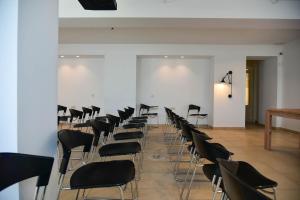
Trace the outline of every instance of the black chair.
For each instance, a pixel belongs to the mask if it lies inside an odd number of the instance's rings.
[[[230,161],[222,160],[224,159],[220,159],[218,160],[222,177],[223,183],[224,183],[225,197],[226,199],[235,200],[270,200],[272,199],[268,197],[258,191],[253,187],[245,182],[238,174],[239,163]]]
[[[127,160],[122,160],[106,162],[93,162],[83,165],[74,171],[75,172],[71,175],[69,187],[62,187],[64,177],[66,173],[71,154],[71,150],[76,147],[80,146],[84,146],[83,152],[89,152],[91,148],[92,142],[92,135],[87,134],[69,130],[63,130],[58,133],[59,142],[61,142],[63,150],[63,158],[59,170],[60,174],[59,189],[58,200],[62,189],[73,189],[77,190],[76,200],[79,196],[79,194],[81,189],[83,189],[83,197],[86,189],[108,187],[119,187],[121,195],[121,199],[124,200],[123,186],[130,182],[134,181],[136,190],[137,192],[137,185],[135,178],[135,171],[134,162]],[[132,191],[132,196],[137,195],[136,191],[135,194]]]
[[[58,116],[57,124],[59,125],[61,121],[63,121],[67,122],[70,117],[71,116],[66,116],[67,108],[66,106],[58,105],[57,108],[57,116],[58,114],[57,118]],[[62,115],[60,114],[62,111]]]
[[[186,119],[187,119],[188,121],[189,117],[193,117],[196,118],[196,122],[195,125],[198,125],[198,121],[199,119],[203,119],[207,117],[208,115],[209,114],[204,114],[200,113],[201,107],[196,105],[191,104],[188,106],[188,110]],[[190,113],[190,111],[196,111],[196,113]]]
[[[151,118],[157,118],[157,125],[159,125],[159,118],[158,113],[154,112],[150,112],[151,109],[155,109],[159,107],[157,106],[151,106],[143,104],[140,104],[139,116],[145,116]]]
[[[192,129],[193,142],[195,147],[195,151],[193,159],[194,166],[192,175],[186,195],[185,199],[187,200],[189,197],[194,178],[198,167],[204,167],[204,159],[216,164],[217,162],[217,158],[229,159],[232,154],[233,156],[233,154],[220,144],[216,143],[209,143],[206,138],[203,134],[199,134],[199,130]],[[180,194],[180,198],[182,199],[185,190],[187,185],[186,186],[187,179],[192,168],[192,166],[191,165],[186,175],[184,183]]]
[[[70,115],[70,124],[72,124],[74,120],[77,120],[77,122],[81,122],[81,121],[83,118],[83,112],[75,109],[69,109]]]
[[[85,119],[88,114],[88,119],[91,119],[93,112],[93,110],[89,108],[85,107],[82,107],[83,113],[82,117],[82,121],[85,122]]]
[[[230,166],[236,170],[232,171],[237,177],[250,186],[255,189],[268,194],[272,194],[275,200],[276,200],[276,188],[278,184],[274,181],[264,176],[251,165],[249,163],[242,161],[228,161],[226,165]],[[269,188],[270,189],[272,190],[270,192]]]
[[[91,106],[92,110],[92,118],[94,118],[100,114],[100,107],[94,106],[93,105]]]
[[[46,191],[47,186],[50,178],[52,167],[55,158],[50,157],[38,156],[25,154],[15,153],[0,153],[0,191],[1,191],[10,186],[23,180],[38,176],[36,185],[37,189],[34,195],[34,199],[37,199],[39,195],[39,191],[40,187],[45,187],[41,199],[44,199]]]

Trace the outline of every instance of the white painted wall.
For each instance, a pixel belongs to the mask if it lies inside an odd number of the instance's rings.
[[[165,123],[165,112],[164,107],[171,107],[175,108],[174,112],[186,118],[189,103],[190,104],[201,105],[201,113],[208,113],[209,108],[211,103],[208,98],[210,94],[209,87],[209,78],[208,74],[210,74],[211,66],[210,58],[188,58],[180,59],[179,57],[175,58],[164,58],[155,56],[153,57],[140,57],[137,61],[137,106],[141,103],[158,106],[160,108],[149,112],[158,112],[159,114],[160,123]],[[199,120],[199,124],[207,124],[207,119],[205,120]],[[191,118],[191,122],[195,124],[196,120]],[[158,123],[154,119],[151,123]]]
[[[103,109],[104,103],[104,57],[94,58],[76,58],[75,56],[72,58],[59,58],[58,75],[58,104],[66,106],[69,108],[74,107],[80,110],[82,109],[82,106],[88,107],[92,105],[98,106]]]
[[[1,26],[0,37],[0,83],[0,90],[3,95],[1,95],[1,101],[0,124],[1,128],[0,141],[0,152],[17,152],[18,147],[17,138],[17,73],[18,69],[17,56],[18,17],[18,0],[0,0],[0,22]],[[0,199],[6,199],[17,200],[19,197],[19,189],[18,185],[14,185],[0,192]]]
[[[76,18],[111,17],[115,18],[119,17],[123,18],[127,17],[128,18],[175,18],[237,18],[252,19],[250,18],[259,19],[300,19],[300,1],[281,1],[273,4],[271,0],[190,0],[135,0],[117,1],[118,5],[118,11],[93,12],[84,10],[81,6],[78,1],[70,0],[59,0],[59,6],[60,10],[59,15],[62,18],[68,18],[72,17]],[[182,12],[187,11],[189,12]]]
[[[258,75],[259,73],[258,82],[259,80],[258,87],[258,122],[261,124],[265,124],[265,111],[268,109],[273,108],[277,108],[277,88],[278,86],[277,81],[278,61],[277,57],[273,57],[269,58],[264,59],[266,60],[261,61],[259,66],[258,69],[259,70]],[[276,118],[272,122],[274,127],[277,126],[276,122]]]
[[[283,108],[300,108],[300,94],[299,90],[300,80],[300,68],[299,64],[300,62],[300,40],[296,40],[298,41],[293,41],[285,45],[284,46],[283,51],[282,62],[282,66],[280,70],[280,79],[278,80],[281,85],[279,93],[281,94],[279,101],[280,102],[279,106]],[[297,131],[300,131],[300,121],[293,119],[281,119],[281,127]]]
[[[215,84],[214,85],[214,106],[213,108],[214,112],[213,117],[214,115],[213,127],[245,127],[245,103],[244,99],[245,91],[246,57],[244,52],[231,52],[230,54],[226,53],[219,55],[215,56],[214,75]],[[218,83],[226,73],[231,70],[232,72],[232,98],[228,98],[228,94],[230,93],[230,89],[229,85],[218,84]]]
[[[107,51],[105,55],[105,70],[104,75],[105,73],[104,82],[104,112],[107,113],[118,115],[117,110],[119,109],[123,109],[128,106],[135,107],[136,103],[136,55],[129,53],[129,50],[124,50],[116,49],[116,51],[111,52]]]
[[[210,57],[212,58],[211,62],[212,66],[211,74],[207,74],[210,79],[210,84],[211,96],[207,98],[214,101],[213,106],[207,107],[208,111],[212,112],[211,119],[208,119],[210,125],[217,127],[244,127],[245,123],[245,107],[244,103],[245,87],[245,69],[247,56],[277,56],[281,50],[281,46],[275,45],[184,45],[152,44],[73,44],[62,44],[60,47],[60,55],[105,55],[104,68],[105,68],[104,87],[104,102],[105,108],[104,113],[115,113],[117,109],[121,109],[126,106],[134,106],[137,104],[136,99],[136,82],[137,56],[149,56],[166,55],[173,56],[188,55]],[[227,98],[228,92],[228,88],[219,89],[215,83],[221,79],[229,70],[233,70],[233,99]]]

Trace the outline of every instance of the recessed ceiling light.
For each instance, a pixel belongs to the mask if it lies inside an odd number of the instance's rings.
[[[76,58],[77,58],[81,57],[77,55]]]
[[[62,56],[61,54],[60,58],[64,58],[63,54]]]
[[[180,56],[181,59],[184,59],[184,56]]]
[[[164,58],[168,58],[168,56],[164,56]]]

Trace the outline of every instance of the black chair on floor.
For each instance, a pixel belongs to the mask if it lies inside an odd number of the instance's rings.
[[[111,187],[119,187],[121,195],[121,199],[124,200],[123,186],[130,182],[132,184],[133,180],[135,183],[135,191],[137,191],[137,184],[135,178],[135,170],[134,163],[129,160],[123,160],[104,162],[93,162],[83,165],[74,171],[75,172],[71,175],[69,187],[62,187],[64,177],[67,171],[68,165],[70,158],[72,149],[79,146],[84,146],[83,152],[89,152],[92,142],[90,138],[89,134],[81,134],[77,132],[67,133],[66,134],[65,130],[59,132],[58,136],[63,148],[63,158],[59,170],[61,179],[60,177],[58,200],[60,195],[61,189],[66,189],[77,190],[76,200],[78,199],[79,195],[81,189],[83,189],[83,197],[86,189],[96,188]],[[137,196],[137,192],[133,193],[132,190],[132,197]]]
[[[157,123],[159,126],[159,118],[158,113],[154,112],[150,112],[151,109],[155,109],[159,107],[157,106],[151,106],[143,104],[140,104],[139,116],[145,116],[151,118],[157,118]]]
[[[77,122],[78,123],[82,122],[83,116],[83,112],[75,109],[69,109],[70,113],[70,124],[72,124],[75,119]]]
[[[198,125],[198,121],[199,119],[203,119],[207,117],[208,115],[209,114],[204,114],[200,113],[201,107],[196,105],[190,104],[188,107],[187,118],[186,116],[187,121],[190,117],[192,117],[196,118],[196,124],[195,122],[196,127]],[[196,111],[196,113],[191,113],[189,112],[193,111],[191,112]]]
[[[233,172],[237,177],[250,186],[255,189],[268,194],[272,194],[275,200],[276,200],[276,188],[278,184],[274,181],[264,176],[251,165],[249,163],[242,161],[228,161],[227,163],[228,167],[230,164],[231,168],[232,168],[236,169]]]
[[[205,165],[204,164],[204,159],[205,159],[213,163],[213,167],[217,165],[217,158],[228,159],[234,154],[229,151],[225,148],[225,147],[218,143],[209,143],[204,135],[200,134],[199,134],[197,130],[194,129],[192,130],[193,142],[195,146],[194,167],[191,179],[190,180],[189,186],[185,197],[185,200],[187,200],[189,197],[191,189],[196,172],[197,168],[202,167],[202,170]],[[192,166],[190,166],[190,168],[187,173],[185,179],[180,195],[180,199],[182,199],[185,190],[187,185],[186,184]],[[212,167],[208,167],[212,170],[215,169]],[[218,172],[214,171],[210,173],[216,173]],[[211,166],[211,164],[208,165]],[[205,175],[207,175],[206,172]]]
[[[35,200],[39,197],[39,191],[40,187],[44,187],[44,190],[40,199],[44,199],[46,191],[47,186],[50,178],[52,167],[55,158],[50,157],[38,156],[25,154],[15,153],[0,153],[0,191],[1,191],[10,186],[23,180],[38,176],[36,186],[37,188],[34,195]]]
[[[237,200],[270,200],[272,199],[268,197],[258,191],[253,187],[243,180],[241,176],[239,176],[238,171],[239,165],[240,163],[220,159],[218,160],[222,177],[222,178],[224,185],[225,195],[224,199]]]
[[[92,118],[96,118],[95,117],[100,115],[100,107],[94,106],[93,105],[91,106],[92,110]]]
[[[85,122],[86,120],[85,119],[88,114],[88,120],[90,120],[92,118],[93,110],[89,108],[85,107],[82,107],[83,113],[82,117],[82,121]]]
[[[139,142],[117,142],[119,143],[112,142],[107,139],[109,135],[110,134],[108,134],[104,132],[103,137],[103,145],[99,148],[98,152],[103,161],[105,159],[104,158],[116,156],[131,156],[131,158],[134,163],[137,162],[136,167],[137,165],[138,173],[138,179],[140,175],[140,170],[142,162],[142,157],[141,155],[142,151],[141,146]],[[101,132],[107,128],[108,124],[103,122],[95,121],[94,121],[92,125],[94,130],[95,131],[99,132],[94,134],[101,134]],[[114,120],[112,115],[107,115],[109,122],[110,130],[108,131],[112,132],[114,128],[116,121]]]
[[[71,116],[66,116],[67,108],[66,106],[58,105],[57,108],[58,121],[57,122],[59,126],[60,122],[67,122],[70,117]],[[62,116],[61,114],[62,111]]]

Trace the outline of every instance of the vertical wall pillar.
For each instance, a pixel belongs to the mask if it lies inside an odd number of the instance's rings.
[[[58,41],[58,0],[47,0],[43,1],[37,0],[2,0],[0,3],[0,19],[5,28],[1,34],[1,61],[1,73],[0,83],[1,91],[4,95],[1,96],[1,102],[3,109],[0,113],[1,118],[0,122],[2,127],[0,143],[0,152],[15,152],[48,156],[54,156],[56,148],[56,124],[57,96],[56,80]],[[35,180],[31,179],[20,184],[18,189],[17,185],[13,187],[15,190],[8,189],[4,197],[1,191],[0,199],[21,199],[28,200],[33,198],[35,184]],[[48,199],[52,199],[55,194],[56,187],[51,187],[51,183],[56,184],[52,180],[48,189]],[[57,169],[56,165],[53,169]]]

